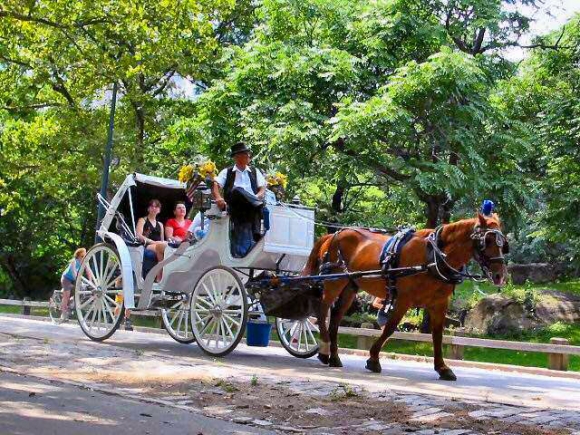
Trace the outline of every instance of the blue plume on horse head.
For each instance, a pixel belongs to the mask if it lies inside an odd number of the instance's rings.
[[[495,206],[494,202],[490,200],[487,199],[483,201],[481,208],[481,212],[484,216],[488,217],[489,216],[493,213]]]

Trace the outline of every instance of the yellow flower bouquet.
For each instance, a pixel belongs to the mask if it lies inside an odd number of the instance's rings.
[[[197,163],[189,164],[182,166],[179,171],[178,178],[180,182],[188,183],[199,182],[208,178],[213,180],[217,172],[217,168],[214,162],[210,160],[208,160],[201,163]]]
[[[288,177],[284,174],[280,172],[276,172],[275,174],[269,174],[266,176],[266,180],[269,188],[275,186],[282,186],[282,188],[286,188]]]
[[[271,190],[279,201],[282,200],[288,180],[288,176],[280,172],[275,172],[277,173],[267,175],[266,178],[267,185],[269,190]]]

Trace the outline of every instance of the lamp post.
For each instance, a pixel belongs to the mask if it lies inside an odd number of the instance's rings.
[[[117,90],[117,82],[113,83],[112,96],[109,121],[109,126],[106,146],[104,158],[104,163],[100,195],[104,198],[106,198],[109,176],[109,171],[111,163],[111,158],[113,141],[114,121],[116,104]],[[103,205],[99,201],[98,208],[97,230],[98,229],[104,216],[105,210]],[[95,237],[95,242],[98,242],[98,236]]]

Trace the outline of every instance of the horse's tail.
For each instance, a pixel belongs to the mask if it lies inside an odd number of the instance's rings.
[[[327,240],[333,236],[333,234],[328,234],[319,238],[315,243],[310,254],[306,264],[302,272],[302,276],[308,276],[317,273],[318,268],[321,255],[321,251]]]

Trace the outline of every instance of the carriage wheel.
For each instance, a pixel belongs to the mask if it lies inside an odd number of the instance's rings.
[[[109,244],[104,243],[93,246],[89,251],[83,261],[77,277],[74,296],[77,318],[83,332],[91,339],[97,341],[102,341],[110,337],[120,325],[124,314],[123,304],[117,296],[122,295],[121,268],[119,257],[115,248]]]
[[[293,320],[276,318],[276,329],[282,345],[291,355],[300,358],[309,358],[318,353],[319,345],[317,338],[315,334],[320,332],[315,317],[309,317],[299,320]]]
[[[232,269],[224,266],[217,266],[208,270],[200,277],[193,290],[190,303],[191,323],[193,334],[200,348],[209,355],[218,357],[227,355],[235,348],[242,338],[246,329],[248,304],[246,291],[236,272]]]
[[[184,344],[194,343],[195,339],[191,327],[190,316],[189,295],[187,300],[178,301],[169,307],[161,310],[162,319],[164,327],[170,336],[177,341]]]
[[[59,323],[60,321],[61,314],[62,290],[54,290],[49,300],[49,315],[53,323]]]

